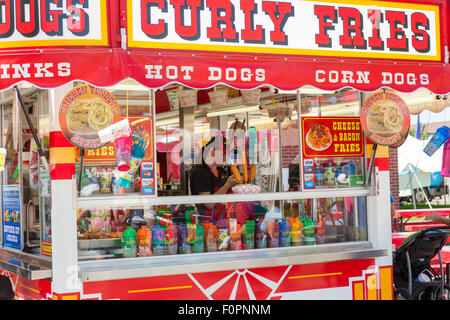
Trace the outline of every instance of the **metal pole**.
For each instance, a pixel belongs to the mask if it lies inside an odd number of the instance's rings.
[[[412,182],[412,177],[411,172],[412,168],[410,163],[408,163],[409,169],[410,186],[411,191],[411,195],[413,203],[413,208],[416,209],[416,201],[415,197],[414,190]]]
[[[18,99],[22,110],[25,116],[25,117],[34,139],[37,146],[38,152],[42,161],[44,166],[48,173],[50,173],[49,166],[40,142],[38,137],[35,131],[33,124],[27,111],[24,104],[20,91],[17,86],[14,86],[15,90],[16,90]]]
[[[378,144],[373,144],[373,148],[371,153],[371,157],[369,166],[365,184],[367,186],[371,178],[371,176],[374,164],[376,153],[377,148]]]

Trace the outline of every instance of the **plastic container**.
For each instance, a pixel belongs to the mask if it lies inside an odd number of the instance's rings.
[[[179,253],[182,254],[188,254],[192,253],[191,243],[189,240],[189,227],[186,225],[180,225],[178,228],[178,233]]]
[[[290,246],[289,236],[290,230],[290,226],[286,219],[281,219],[283,220],[279,221],[279,246],[281,247],[285,247]]]
[[[446,177],[450,177],[450,140],[448,140],[445,144],[443,150],[442,167],[441,172],[441,176]]]
[[[255,245],[255,221],[253,221],[247,220],[245,225],[243,228],[243,240],[246,247],[246,249],[254,249]]]
[[[124,231],[122,236],[123,236],[124,257],[136,257],[137,251],[137,234],[135,230],[130,226],[128,226],[125,231]]]
[[[153,254],[151,247],[152,243],[152,234],[150,230],[145,226],[141,226],[141,227],[137,232],[137,236],[138,252],[140,257],[148,256],[152,256]]]
[[[311,218],[307,217],[303,217],[302,219],[303,229],[303,244],[306,245],[314,245],[316,240],[315,239],[315,224],[313,220]]]
[[[256,248],[260,249],[261,248],[267,248],[267,236],[265,231],[261,229],[261,223],[257,223],[255,229],[255,240]]]
[[[300,218],[291,218],[291,223],[290,221],[291,226],[290,233],[290,242],[292,246],[300,246],[302,243],[302,224],[299,219]]]
[[[252,90],[241,90],[242,99],[242,103],[245,104],[259,104],[260,102],[260,94],[261,90],[259,89],[256,89]]]
[[[178,229],[176,225],[170,225],[165,228],[165,239],[164,243],[165,249],[165,254],[170,255],[172,255],[177,254],[178,250]]]
[[[158,225],[154,226],[153,226],[152,230],[153,250],[154,255],[164,255],[165,247],[164,249],[165,237],[165,232],[164,228]]]
[[[196,253],[200,253],[204,252],[204,239],[205,241],[204,234],[204,228],[198,224],[196,224],[195,227],[195,234],[193,246],[193,252]]]
[[[279,229],[279,225],[277,221],[267,221],[266,223],[267,237],[267,246],[270,248],[275,248],[279,247],[279,238],[280,234]]]
[[[209,227],[207,229],[205,224],[205,235],[206,251],[209,252],[214,252],[218,250],[218,230],[216,226],[212,224],[212,225],[207,226]]]
[[[122,187],[127,189],[130,187],[131,183],[135,176],[139,168],[143,158],[145,156],[145,152],[146,148],[144,142],[139,136],[133,135],[134,138],[138,139],[139,142],[132,145],[130,155],[129,166],[127,170],[118,170],[121,171],[127,171],[119,175],[118,184]]]
[[[446,126],[442,126],[436,131],[424,149],[424,151],[427,155],[432,156],[440,147],[443,144],[449,139],[450,135],[450,128]]]
[[[223,89],[219,90],[213,91],[208,92],[209,98],[210,98],[211,106],[214,107],[223,106],[228,104],[228,90],[224,89]]]
[[[218,250],[220,251],[224,251],[228,250],[229,236],[227,224],[221,215],[221,217],[217,222],[218,234],[218,239],[219,245]]]
[[[195,90],[181,90],[177,92],[180,104],[180,107],[187,107],[196,106],[197,104],[197,91]]]
[[[124,172],[124,171],[128,171],[130,169],[131,153],[132,142],[130,136],[123,135],[121,136],[120,136],[114,140],[114,145],[116,154],[116,158],[117,166],[118,170]]]

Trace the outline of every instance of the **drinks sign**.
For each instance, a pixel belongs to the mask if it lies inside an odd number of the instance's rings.
[[[373,142],[377,144],[394,147],[398,147],[402,145],[406,139],[408,135],[410,127],[410,114],[408,106],[400,96],[391,91],[378,91],[368,97],[363,104],[361,111],[361,125],[367,137]]]
[[[355,117],[350,117],[346,118],[340,117],[306,117],[302,119],[302,143],[303,155],[307,158],[330,157],[362,157],[364,154],[364,142],[361,124],[359,118]]]

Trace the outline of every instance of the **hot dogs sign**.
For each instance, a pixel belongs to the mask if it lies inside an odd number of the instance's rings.
[[[439,7],[435,5],[410,4],[394,2],[345,0],[336,1],[328,0],[288,0],[282,1],[256,0],[128,0],[128,47],[145,47],[175,49],[194,49],[194,44],[196,50],[311,55],[342,56],[380,58],[441,60]]]

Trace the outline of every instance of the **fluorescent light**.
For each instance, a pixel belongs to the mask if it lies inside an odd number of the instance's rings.
[[[240,113],[255,111],[256,111],[260,110],[259,105],[255,105],[253,106],[239,106],[231,108],[225,108],[221,110],[211,111],[206,113],[206,117],[212,117],[224,115]]]
[[[179,120],[180,119],[173,117],[175,118],[168,118],[154,121],[156,122],[156,126],[163,126],[175,124],[178,124]]]

